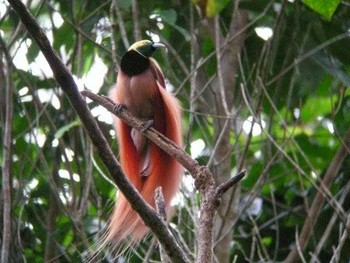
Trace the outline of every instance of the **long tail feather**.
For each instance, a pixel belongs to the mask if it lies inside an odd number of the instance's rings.
[[[161,185],[167,209],[169,208],[171,200],[177,192],[180,182],[182,168],[174,159],[152,143],[151,148],[151,158],[150,173],[146,179],[140,177],[140,162],[138,153],[130,135],[130,128],[119,119],[116,122],[120,152],[120,160],[122,168],[129,179],[147,202],[153,207],[155,206],[154,196],[156,188]],[[132,208],[123,195],[119,194],[117,202],[109,223],[108,234],[106,237],[106,242],[118,243],[126,239],[133,243],[139,242],[149,230],[138,215]],[[180,108],[176,99],[157,83],[159,89],[162,109],[157,109],[155,117],[154,128],[161,132],[170,139],[180,146],[182,145],[180,122]]]

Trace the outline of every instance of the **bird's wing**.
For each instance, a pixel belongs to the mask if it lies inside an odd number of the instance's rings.
[[[158,63],[155,59],[151,58],[150,59],[151,63],[150,64],[152,72],[157,82],[165,89],[166,85],[165,84],[165,78],[163,73]]]
[[[145,177],[149,176],[150,170],[150,141],[139,131],[133,128],[131,131],[131,137],[135,146],[140,157],[140,176]]]

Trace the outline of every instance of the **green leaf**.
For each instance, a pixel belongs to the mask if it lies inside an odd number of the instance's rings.
[[[206,8],[206,13],[207,17],[212,17],[219,13],[222,9],[223,10],[230,1],[228,0],[208,0]]]
[[[192,0],[193,5],[194,4],[199,5],[203,12],[205,12],[206,17],[212,17],[221,12],[227,5],[230,1],[231,0]]]
[[[36,43],[32,43],[29,47],[26,56],[29,63],[33,62],[37,57],[39,53],[40,50],[39,49],[38,45]]]
[[[157,9],[154,13],[160,17],[162,21],[169,25],[178,31],[185,37],[186,41],[189,41],[190,39],[190,35],[186,29],[176,24],[177,18],[177,14],[175,10],[171,9],[165,10],[161,10]]]
[[[61,138],[64,134],[64,133],[68,131],[74,127],[81,125],[81,123],[80,119],[76,119],[76,120],[62,127],[58,130],[57,131],[55,134],[55,138],[57,139]]]
[[[328,97],[309,97],[308,99],[304,105],[301,110],[301,120],[304,122],[309,122],[315,120],[315,118],[324,116],[332,111],[334,101],[336,101],[336,99],[333,95]]]
[[[175,25],[175,24],[177,20],[177,15],[176,11],[172,9],[167,9],[169,10],[159,10],[157,13],[163,21],[171,25]]]
[[[328,21],[330,21],[332,17],[340,2],[340,0],[302,0],[303,3],[309,7],[314,11],[319,14]]]
[[[347,86],[350,86],[350,77],[344,65],[336,58],[330,58],[325,54],[320,53],[322,54],[316,54],[314,57],[315,61],[328,73],[333,76]]]

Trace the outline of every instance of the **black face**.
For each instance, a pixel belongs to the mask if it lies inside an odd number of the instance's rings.
[[[121,60],[121,70],[126,74],[129,76],[134,76],[143,73],[149,66],[150,60],[146,57],[142,56],[141,54],[134,50],[128,50],[123,56]]]
[[[154,43],[149,40],[141,40],[131,45],[127,52],[123,55],[121,62],[121,69],[126,75],[132,76],[140,74],[146,70],[149,66],[150,61],[149,59],[157,48],[164,48],[165,46],[161,43]]]

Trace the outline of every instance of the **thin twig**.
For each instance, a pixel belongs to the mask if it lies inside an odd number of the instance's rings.
[[[342,249],[344,246],[349,236],[350,222],[350,215],[349,213],[346,225],[344,227],[343,232],[339,240],[338,246],[334,249],[333,255],[330,261],[331,263],[335,262],[339,262],[339,259],[341,259],[341,253]]]
[[[121,37],[122,41],[124,45],[125,49],[128,49],[130,45],[126,31],[125,25],[122,16],[120,9],[118,5],[118,1],[116,0],[112,0],[112,4],[115,10],[117,19]]]
[[[155,191],[155,200],[156,210],[160,217],[165,223],[167,219],[166,210],[164,196],[162,192],[162,188],[160,187],[158,187]]]
[[[230,116],[230,112],[227,100],[228,96],[226,96],[226,90],[224,81],[223,76],[223,72],[222,65],[223,67],[222,56],[223,50],[220,48],[222,43],[221,38],[222,38],[219,21],[219,16],[218,14],[214,17],[214,21],[215,41],[215,46],[217,65],[217,75],[219,88],[220,96],[222,103],[223,110],[226,116]]]
[[[303,251],[307,244],[319,215],[322,206],[325,198],[323,191],[319,190],[316,195],[313,201],[311,206],[299,237],[297,241],[298,246],[294,246],[286,258],[285,262],[295,262],[299,254],[299,250]],[[348,153],[348,149],[350,146],[350,131],[348,131],[344,139],[344,144],[340,145],[340,146],[337,152],[334,156],[325,174],[320,183],[323,189],[329,189],[332,183],[338,174],[341,166]]]
[[[216,194],[219,198],[220,197],[231,188],[235,185],[245,176],[246,172],[246,170],[243,170],[231,178],[226,182],[219,185],[216,190]]]
[[[167,219],[165,202],[161,187],[158,187],[155,191],[155,202],[156,210],[158,214],[165,224],[167,224]],[[163,263],[170,263],[169,257],[167,255],[161,243],[159,241],[159,249],[161,261]]]
[[[137,41],[141,40],[141,31],[139,17],[139,13],[138,4],[137,0],[132,0],[132,13],[134,29],[134,37],[135,41]]]
[[[328,223],[327,227],[323,233],[322,237],[318,240],[317,245],[317,246],[314,253],[313,252],[313,256],[317,258],[321,252],[331,233],[331,232],[335,226],[336,223],[338,218],[338,214],[334,213]],[[342,191],[341,195],[338,201],[339,203],[339,205],[343,206],[347,196],[349,195],[350,191],[350,182],[349,180],[347,184]]]
[[[318,52],[335,43],[349,37],[349,33],[348,31],[340,34],[326,41],[302,55],[295,59],[293,63],[289,65],[285,68],[281,70],[281,72],[276,75],[270,80],[266,83],[267,87],[271,85],[281,78],[291,70],[296,67],[300,64],[305,60],[314,55]]]
[[[59,210],[59,205],[56,198],[55,194],[53,192],[57,189],[50,188],[49,197],[49,207],[47,216],[46,227],[47,228],[46,235],[46,242],[45,247],[44,262],[53,262],[56,257],[56,241],[54,237],[57,225],[56,223]],[[58,172],[60,161],[61,156],[59,148],[56,148],[55,155],[55,160],[50,177],[52,181],[56,184],[58,184],[58,179],[59,177]]]

